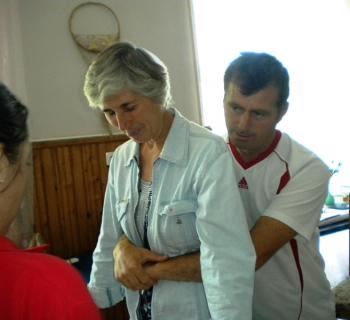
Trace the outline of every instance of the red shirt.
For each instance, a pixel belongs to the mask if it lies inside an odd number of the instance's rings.
[[[64,261],[56,257],[50,255],[22,250],[18,249],[11,241],[4,237],[0,236],[0,319],[7,320],[64,320],[68,319],[101,320],[100,314],[87,289],[85,282],[78,272]]]

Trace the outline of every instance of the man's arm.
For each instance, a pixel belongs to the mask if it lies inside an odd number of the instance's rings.
[[[193,252],[195,253],[187,254],[182,256],[170,258],[168,260],[152,264],[145,264],[145,271],[153,278],[160,280],[182,281],[193,282],[201,282],[202,280],[201,276],[200,261],[200,256],[199,252]]]
[[[115,276],[119,281],[132,290],[141,290],[146,289],[152,286],[159,280],[186,281],[201,282],[200,256],[199,253],[195,253],[175,258],[167,259],[163,256],[160,256],[146,249],[136,247],[124,236],[119,242],[114,250],[115,264]],[[261,217],[250,232],[257,256],[256,265],[256,271],[262,266],[284,245],[294,238],[297,233],[292,229],[283,223],[275,219],[267,217]]]
[[[275,219],[267,217],[261,217],[250,232],[257,256],[256,265],[256,271],[262,266],[283,246],[291,240],[297,235],[297,232],[292,229],[285,224]],[[151,265],[150,267],[146,267],[146,271],[153,277],[159,280],[191,281],[198,282],[202,282],[199,257],[199,253],[195,253],[188,255],[169,259],[169,260]]]
[[[261,217],[250,232],[257,256],[256,265],[256,270],[263,266],[279,249],[291,240],[297,235],[297,232],[283,223],[275,219],[267,217]],[[200,268],[199,253],[195,253],[189,255],[173,258],[166,261],[146,266],[147,273],[153,278],[160,280],[189,281],[200,282],[202,281]]]
[[[256,263],[256,271],[267,262],[280,248],[291,240],[295,237],[297,233],[292,229],[285,224],[275,219],[269,217],[263,216],[257,222],[250,232],[255,249],[257,258]]]
[[[256,270],[265,264],[279,249],[290,241],[298,234],[306,239],[310,239],[318,225],[322,209],[328,190],[328,181],[330,176],[328,168],[318,159],[314,157],[313,161],[309,159],[307,164],[296,170],[293,177],[277,196],[272,199],[264,213],[265,215],[260,217],[250,232],[257,255]]]

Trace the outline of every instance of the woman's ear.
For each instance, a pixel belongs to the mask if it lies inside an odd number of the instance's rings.
[[[0,184],[4,182],[6,180],[8,173],[8,169],[10,164],[8,159],[5,153],[4,146],[1,142],[0,145]]]

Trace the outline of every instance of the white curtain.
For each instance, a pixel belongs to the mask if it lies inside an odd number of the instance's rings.
[[[24,62],[23,57],[22,42],[19,13],[19,0],[0,0],[0,81],[4,83],[19,99],[23,103],[27,106],[27,98],[25,82]],[[31,170],[27,191],[18,218],[14,222],[7,236],[16,242],[20,246],[27,247],[33,232],[33,175]]]
[[[213,131],[221,135],[226,133],[222,101],[223,93],[222,78],[227,64],[242,51],[268,52],[274,55],[284,63],[290,73],[290,84],[289,111],[277,127],[315,152],[331,167],[341,161],[343,170],[347,166],[350,180],[350,155],[348,147],[350,107],[349,92],[350,56],[350,0],[311,0],[305,1],[281,0],[219,0],[215,1],[203,0],[192,0],[196,42],[197,48],[203,111],[203,124],[212,127]],[[219,35],[228,41],[217,41],[214,46],[208,39],[215,39]]]

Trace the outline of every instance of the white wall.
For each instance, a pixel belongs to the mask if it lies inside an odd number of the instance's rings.
[[[0,0],[0,81],[4,83],[12,92],[15,92],[18,98],[25,103],[27,102],[24,74],[22,42],[22,36],[19,24],[19,4],[18,0]]]
[[[86,1],[80,0],[21,0],[19,6],[23,44],[24,68],[28,99],[27,103],[30,110],[30,120],[31,140],[42,140],[106,134],[107,130],[100,114],[88,107],[82,91],[83,81],[87,67],[86,63],[71,37],[68,26],[68,21],[71,11],[79,4]],[[172,85],[172,92],[177,108],[187,117],[196,122],[200,122],[200,113],[190,14],[189,0],[106,0],[102,2],[107,5],[117,14],[121,29],[120,40],[131,41],[152,51],[162,59],[169,69]],[[98,26],[100,21],[96,19],[90,22]]]

